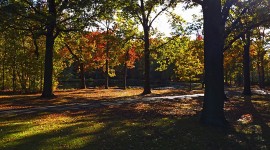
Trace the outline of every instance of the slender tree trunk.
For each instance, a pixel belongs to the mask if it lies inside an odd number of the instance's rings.
[[[127,62],[129,58],[129,50],[127,50],[125,56],[125,61],[123,70],[124,76],[124,85],[123,89],[126,89],[127,83]]]
[[[5,90],[5,64],[3,59],[2,64],[2,90]]]
[[[222,26],[221,2],[220,0],[219,0],[204,0],[203,8],[204,24],[204,33],[205,37],[204,42],[204,51],[205,83],[205,93],[202,113],[201,116],[201,122],[204,124],[225,127],[227,124],[224,113],[224,86],[223,63],[223,40],[224,30]]]
[[[40,83],[39,84],[40,84],[40,89],[39,90],[42,91],[43,88],[43,68],[42,67],[40,68]],[[42,65],[41,65],[42,66]]]
[[[142,94],[149,94],[151,93],[150,80],[150,53],[149,46],[150,48],[149,34],[149,30],[150,30],[146,22],[146,20],[143,27],[144,29],[144,57],[145,64],[144,77],[144,90]]]
[[[82,62],[79,63],[80,67],[80,76],[81,82],[80,87],[81,89],[85,89],[86,87],[85,78],[84,65]]]
[[[50,98],[54,97],[54,95],[52,89],[52,83],[53,65],[53,57],[54,39],[54,32],[56,24],[56,11],[55,0],[48,0],[49,14],[50,14],[49,21],[48,25],[46,26],[47,30],[46,35],[46,45],[45,58],[44,77],[44,83],[42,95],[41,97],[46,98]]]
[[[123,89],[126,89],[127,85],[127,63],[125,62],[123,69],[124,75],[124,79],[123,77],[124,81]]]
[[[228,73],[226,69],[224,70],[225,72],[225,84],[228,85],[229,84],[228,81]]]
[[[106,48],[106,62],[105,66],[106,64],[105,78],[105,89],[108,89],[109,87],[109,59],[108,61],[109,57],[109,52],[108,43],[107,41]]]
[[[262,56],[261,61],[261,68],[260,66],[261,73],[261,77],[260,88],[263,89],[265,88],[265,74],[264,63],[264,59]]]
[[[105,89],[108,89],[109,87],[109,42],[108,37],[107,37],[106,42],[106,50],[105,48],[106,54],[106,63],[105,66],[106,64],[105,68],[106,66],[105,77]],[[106,32],[107,35],[108,36],[109,27],[107,27]]]
[[[250,49],[250,30],[246,35],[246,37],[243,37],[243,39],[245,42],[243,58],[243,66],[244,82],[244,87],[243,94],[246,95],[251,95],[252,93],[250,87],[250,53],[249,55]]]
[[[16,89],[16,77],[15,68],[16,68],[14,64],[12,71],[12,85],[13,93],[15,93]]]
[[[189,91],[192,91],[192,84],[191,75],[189,78]]]
[[[261,72],[259,59],[258,58],[257,65],[258,79],[258,83],[261,89],[261,79],[262,81],[261,76]]]
[[[231,87],[232,85],[232,78],[230,74],[229,81]]]

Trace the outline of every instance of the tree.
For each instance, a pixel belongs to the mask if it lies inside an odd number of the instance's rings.
[[[99,28],[100,29],[103,31],[104,31],[106,43],[105,50],[106,57],[105,66],[105,89],[107,89],[109,88],[109,84],[110,70],[110,66],[109,62],[110,58],[110,52],[112,43],[109,43],[113,40],[109,39],[113,37],[111,35],[114,31],[115,33],[115,17],[117,9],[117,4],[116,6],[117,1],[113,1],[109,0],[110,1],[105,1],[103,8],[103,13],[99,16],[98,20]]]
[[[242,25],[241,20],[247,10],[248,6],[264,6],[265,1],[250,1],[239,2],[235,0],[227,0],[222,3],[221,4],[221,0],[192,0],[202,6],[204,22],[204,33],[205,41],[204,39],[205,76],[205,80],[206,86],[205,91],[205,95],[202,114],[201,121],[206,124],[221,126],[226,126],[227,122],[225,118],[223,109],[224,105],[224,92],[223,59],[223,51],[229,47],[238,39],[249,30],[254,28],[259,25],[269,21],[269,17],[261,19],[255,17],[252,23],[250,22],[245,26]],[[234,5],[236,5],[237,3],[242,9],[241,13],[237,17],[237,18],[231,21],[231,24],[228,24],[228,19],[233,17],[229,17],[231,11]],[[233,31],[239,30],[239,27],[243,27],[238,34],[228,41],[225,42]],[[264,7],[260,11],[265,9],[268,7]],[[223,91],[223,94],[220,92]],[[268,5],[268,3],[265,4]]]
[[[149,94],[151,93],[150,80],[150,51],[149,46],[150,48],[150,43],[149,38],[150,40],[150,34],[149,34],[153,23],[161,14],[169,9],[169,8],[173,7],[177,4],[175,0],[160,1],[154,0],[141,0],[137,1],[129,0],[127,1],[122,1],[123,9],[127,14],[127,15],[136,19],[142,25],[143,29],[144,37],[143,35],[144,47],[144,90],[142,94]]]
[[[203,55],[203,41],[197,40],[191,40],[187,37],[183,36],[183,37],[174,38],[174,41],[169,38],[165,39],[169,42],[161,48],[157,50],[157,55],[153,57],[156,59],[159,66],[156,70],[161,71],[168,69],[168,67],[173,65],[175,75],[176,79],[180,79],[182,81],[187,81],[190,83],[189,90],[191,90],[191,82],[199,79],[197,77],[203,73],[203,57],[200,56]]]
[[[256,60],[258,73],[259,85],[261,89],[265,88],[265,71],[266,57],[267,51],[266,47],[269,43],[269,36],[267,36],[269,32],[267,34],[266,28],[264,27],[258,27],[255,31],[255,39],[254,43],[256,55],[255,54]]]
[[[59,33],[64,32],[62,33],[82,30],[85,28],[98,12],[97,6],[96,2],[90,1],[71,1],[65,0],[61,1],[53,0],[49,0],[45,1],[41,0],[34,1],[28,0],[21,1],[13,1],[9,2],[5,9],[7,13],[12,14],[10,18],[7,18],[9,26],[15,29],[28,31],[32,33],[35,40],[42,35],[46,36],[45,66],[44,69],[44,84],[43,88],[42,97],[47,98],[55,97],[54,96],[52,88],[53,76],[53,55],[55,39],[58,37]],[[38,55],[38,48],[36,48],[36,52]]]
[[[126,17],[123,13],[119,12],[117,13],[116,24],[116,36],[118,37],[119,41],[120,50],[119,53],[119,59],[118,59],[123,66],[123,89],[126,89],[127,83],[127,70],[135,67],[134,63],[135,65],[136,60],[140,58],[139,54],[141,43],[139,39],[138,41],[138,37],[141,37],[141,33],[138,28],[138,26],[134,20],[128,18],[124,18]]]
[[[67,35],[69,36],[62,35],[65,37],[62,37],[63,48],[61,53],[62,57],[68,57],[65,59],[69,59],[69,56],[71,56],[73,61],[72,63],[76,63],[76,66],[77,64],[79,70],[80,86],[81,89],[85,89],[86,87],[85,74],[86,66],[89,66],[90,64],[92,53],[91,53],[93,50],[89,45],[87,37],[85,34],[87,33],[79,32],[76,33],[71,33]]]
[[[244,83],[244,87],[243,94],[246,95],[250,95],[252,94],[250,86],[250,53],[251,37],[251,31],[247,32],[242,38],[243,42],[244,40],[245,46],[244,44],[243,60],[243,67]]]
[[[246,95],[251,95],[250,84],[250,58],[249,54],[250,40],[250,35],[252,32],[256,27],[266,23],[266,22],[270,21],[268,15],[267,15],[269,11],[267,7],[268,3],[264,1],[256,0],[258,1],[248,1],[235,3],[235,7],[234,7],[230,10],[233,12],[229,14],[231,19],[232,18],[237,18],[233,20],[234,21],[229,20],[229,26],[226,30],[226,36],[230,44],[236,40],[241,36],[242,39],[245,44],[244,48],[243,57],[243,65],[244,85],[244,89],[243,94]],[[234,38],[229,38],[232,34]]]
[[[227,123],[224,113],[224,87],[223,64],[223,55],[224,39],[223,39],[225,32],[225,25],[223,19],[221,0],[195,0],[198,4],[202,5],[203,14],[204,38],[204,63],[205,75],[204,79],[205,83],[205,87],[203,108],[201,116],[201,122],[205,124],[225,127]]]

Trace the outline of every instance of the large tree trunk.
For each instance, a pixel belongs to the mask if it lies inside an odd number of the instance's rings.
[[[45,59],[44,78],[44,83],[42,95],[41,97],[46,98],[50,98],[54,97],[54,95],[52,89],[52,83],[53,65],[53,57],[54,39],[54,30],[56,26],[56,14],[55,1],[53,0],[48,0],[48,4],[50,17],[48,17],[49,21],[48,25],[46,26],[47,30],[46,35],[46,44]]]
[[[150,30],[147,24],[148,23],[145,23],[143,28],[144,28],[144,56],[145,65],[144,76],[144,90],[142,94],[149,94],[151,93],[150,80],[150,53],[149,46],[150,48],[149,35],[149,30]]]
[[[224,87],[223,64],[223,42],[224,28],[222,27],[221,0],[205,0],[203,5],[204,27],[204,33],[205,37],[204,42],[204,51],[205,83],[205,93],[202,113],[201,116],[201,122],[204,124],[225,127],[227,124],[224,114]]]
[[[250,47],[250,30],[246,35],[246,37],[243,37],[244,42],[245,42],[243,58],[243,66],[244,82],[244,87],[243,94],[246,95],[251,95],[252,93],[251,94],[250,83],[250,53],[249,55]]]
[[[79,63],[80,67],[80,77],[81,81],[80,86],[81,89],[85,89],[86,88],[85,77],[84,67],[84,63],[81,62]]]

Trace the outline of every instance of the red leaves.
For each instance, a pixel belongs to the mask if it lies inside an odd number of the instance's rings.
[[[198,34],[197,35],[196,40],[198,41],[202,41],[203,39],[202,35]]]

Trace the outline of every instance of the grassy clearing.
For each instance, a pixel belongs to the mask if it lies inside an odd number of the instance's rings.
[[[144,97],[140,95],[143,91],[143,89],[139,88],[135,88],[124,90],[116,88],[107,89],[103,89],[93,88],[94,89],[74,90],[66,90],[56,91],[54,92],[57,97],[53,99],[47,100],[49,99],[40,99],[41,94],[11,95],[0,95],[0,110],[16,109],[23,108],[28,108],[41,106],[56,105],[70,104],[79,103],[86,103],[95,101],[100,100],[112,101],[117,99],[118,100],[129,98],[140,98]],[[166,90],[152,90],[152,94],[146,95],[148,96],[171,95],[180,94],[184,94],[189,93],[183,90],[170,90],[164,89]]]
[[[167,100],[160,102],[143,102],[118,106],[111,106],[86,110],[80,110],[52,112],[42,112],[34,114],[1,115],[0,120],[0,149],[80,149],[173,149],[270,149],[270,97],[255,95],[251,97],[231,97],[230,102],[226,102],[226,113],[227,117],[232,124],[231,128],[227,130],[203,126],[198,123],[202,103],[202,99]],[[80,92],[85,92],[84,91],[68,91],[69,95],[62,91],[63,96],[59,95],[55,100],[58,101],[67,96],[74,97],[74,99],[69,99],[69,102],[78,101],[78,96],[71,95]],[[1,105],[6,104],[7,101],[20,101],[23,105],[28,104],[21,101],[27,101],[29,97],[20,98],[5,100],[1,98]],[[80,101],[83,102],[97,99],[82,96]],[[168,91],[163,93],[160,91],[153,95],[162,94],[169,95],[174,93]],[[47,103],[58,105],[52,99]],[[113,100],[120,97],[113,97],[111,98],[105,98]],[[140,96],[131,94],[130,97]],[[39,102],[38,106],[43,104]],[[95,97],[97,93],[92,96]],[[99,94],[105,94],[104,92]]]

